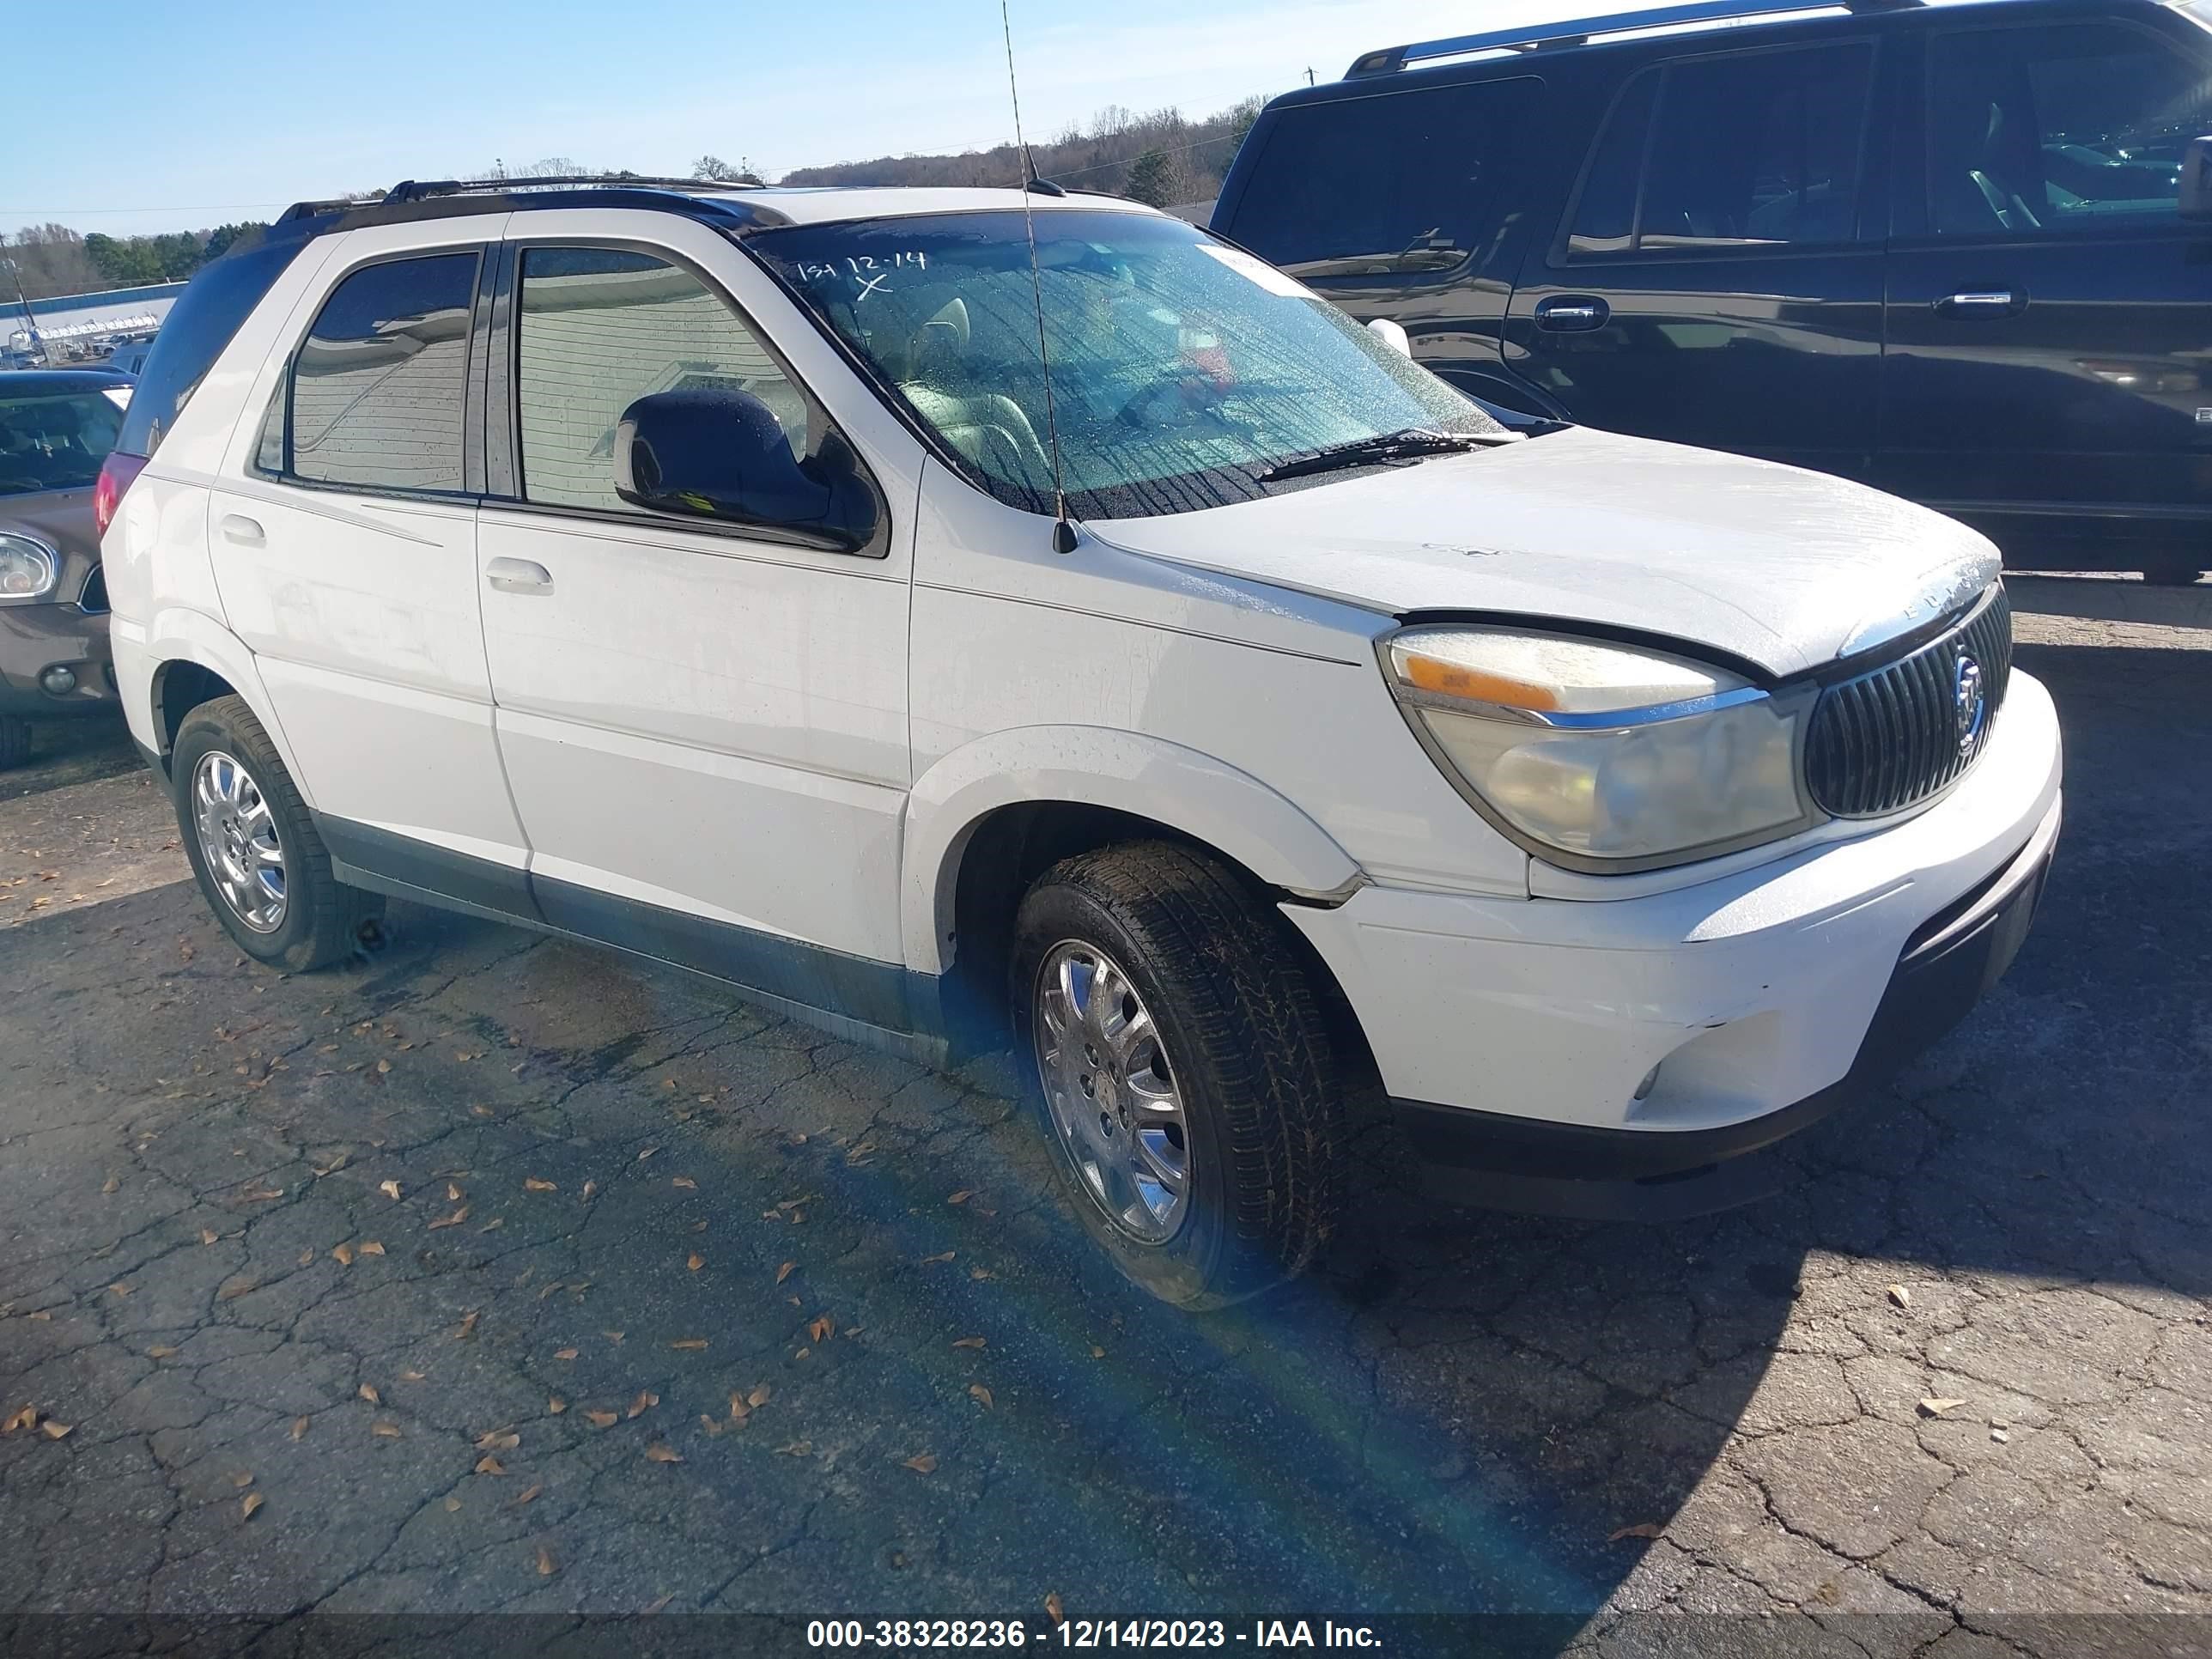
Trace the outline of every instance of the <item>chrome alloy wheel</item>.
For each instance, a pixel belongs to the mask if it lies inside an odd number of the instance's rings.
[[[288,908],[288,887],[283,854],[269,805],[255,779],[235,757],[217,749],[204,755],[196,767],[191,783],[191,805],[201,851],[207,869],[226,903],[246,927],[257,933],[274,933],[283,926]]]
[[[1127,975],[1103,952],[1085,943],[1067,939],[1054,945],[1042,958],[1032,991],[1032,1024],[1039,1073],[1054,1127],[1086,1191],[1118,1229],[1143,1244],[1161,1245],[1174,1237],[1187,1212],[1191,1176],[1190,1138],[1183,1103],[1159,1034]]]

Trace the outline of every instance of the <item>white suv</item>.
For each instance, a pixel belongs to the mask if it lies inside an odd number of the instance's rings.
[[[940,1063],[1010,1033],[1084,1223],[1139,1285],[1186,1306],[1214,1305],[1297,1270],[1328,1236],[1343,1190],[1347,1090],[1378,1079],[1436,1184],[1468,1200],[1601,1215],[1709,1208],[1752,1190],[1732,1162],[1815,1119],[1958,1018],[2010,961],[2031,917],[2059,826],[2060,736],[2046,692],[2010,665],[2010,622],[1990,544],[1947,519],[1826,476],[1580,428],[1510,429],[1291,280],[1198,228],[1127,203],[1051,191],[787,191],[629,185],[514,194],[405,185],[372,208],[306,206],[196,279],[164,328],[100,491],[117,674],[137,739],[173,788],[186,848],[216,915],[251,957],[295,970],[343,957],[386,893],[455,907],[700,969],[830,1031]]]

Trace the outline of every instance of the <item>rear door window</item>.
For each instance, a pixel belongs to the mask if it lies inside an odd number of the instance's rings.
[[[463,489],[465,392],[479,252],[472,250],[379,262],[352,271],[331,294],[291,363],[285,473],[305,482],[376,489],[450,493]]]
[[[185,403],[240,328],[306,243],[304,236],[287,235],[237,246],[199,271],[168,312],[143,365],[116,447],[131,455],[151,456]]]
[[[1527,126],[1540,83],[1524,78],[1384,94],[1296,106],[1279,112],[1227,233],[1273,263],[1307,278],[1451,270],[1486,246],[1505,209],[1505,186],[1528,159]]]
[[[1929,102],[1929,187],[1932,229],[1942,234],[2066,234],[2175,224],[2181,151],[2189,140],[2212,129],[2212,76],[2172,44],[2147,32],[2115,22],[1963,30],[1936,35],[1930,46]]]
[[[1850,42],[1812,47],[1680,60],[1645,74],[1626,88],[1593,151],[1567,240],[1569,258],[1663,250],[1819,246],[1855,240],[1874,52],[1869,44]]]

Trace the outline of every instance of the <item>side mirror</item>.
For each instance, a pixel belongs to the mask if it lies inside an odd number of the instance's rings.
[[[2200,221],[2212,219],[2212,137],[2200,137],[2189,140],[2185,145],[2179,170],[2178,213],[2182,219]]]
[[[1410,360],[1413,354],[1407,331],[1399,324],[1388,319],[1376,318],[1365,324],[1366,328],[1385,343]]]
[[[872,539],[877,516],[874,495],[842,439],[831,433],[811,458],[800,459],[768,404],[748,392],[717,388],[694,388],[651,394],[629,404],[617,426],[613,449],[617,495],[632,505],[672,514],[783,531],[836,550],[857,551]]]

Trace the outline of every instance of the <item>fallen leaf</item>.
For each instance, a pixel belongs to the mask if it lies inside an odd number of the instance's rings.
[[[402,1437],[402,1431],[397,1424],[387,1419],[380,1419],[372,1424],[372,1433],[377,1437],[393,1438]]]
[[[479,1316],[478,1310],[467,1310],[452,1334],[453,1340],[465,1340],[473,1335]]]
[[[374,1070],[379,1075],[388,1074],[392,1070],[392,1065],[388,1059],[380,1058],[375,1062]]]
[[[218,1240],[218,1236],[213,1229],[203,1228],[200,1233],[200,1238],[203,1245],[214,1245]]]
[[[990,1389],[981,1383],[970,1383],[967,1393],[988,1411],[994,1407],[994,1397]]]
[[[468,1206],[464,1205],[451,1214],[428,1223],[428,1231],[437,1231],[459,1225],[466,1220],[470,1212]]]
[[[465,1197],[465,1193],[454,1182],[448,1181],[447,1188],[447,1198],[449,1202],[459,1203]]]
[[[402,1196],[402,1190],[398,1182],[395,1180],[386,1180],[380,1184],[379,1190],[392,1200],[397,1200]]]
[[[289,1437],[296,1443],[303,1438],[310,1425],[311,1419],[307,1416],[299,1416],[293,1421]]]
[[[556,1360],[566,1362],[573,1361],[578,1358],[580,1351],[573,1346],[556,1351],[553,1356]]]
[[[695,1273],[702,1269],[705,1264],[703,1256],[694,1251],[689,1256],[686,1263],[688,1270]]]
[[[988,1346],[986,1338],[979,1335],[962,1338],[955,1340],[951,1346],[958,1349],[982,1349]]]
[[[750,1408],[741,1394],[732,1389],[729,1398],[731,1419],[742,1423],[749,1415]]]
[[[0,1423],[0,1433],[13,1433],[19,1428],[30,1428],[36,1423],[36,1407],[26,1405]]]
[[[587,1180],[581,1191],[581,1197],[587,1201],[593,1196],[598,1188],[598,1184],[595,1180]]]
[[[264,1502],[264,1495],[258,1492],[252,1492],[246,1495],[241,1504],[241,1520],[250,1520]]]
[[[795,1441],[778,1449],[779,1455],[795,1456],[804,1456],[811,1452],[811,1442],[807,1440]]]
[[[515,1507],[529,1504],[544,1491],[542,1484],[533,1484],[526,1489],[511,1501]]]
[[[659,1402],[659,1395],[650,1391],[641,1391],[629,1407],[626,1415],[633,1420]]]
[[[557,1183],[535,1177],[526,1178],[524,1184],[526,1191],[533,1192],[555,1192],[558,1190]]]
[[[427,1374],[418,1370],[410,1369],[401,1373],[398,1380],[408,1382],[425,1381]]]
[[[686,1190],[696,1190],[696,1182],[693,1178],[687,1176],[672,1177],[672,1185],[676,1188]]]
[[[364,1382],[358,1387],[357,1393],[359,1397],[373,1404],[380,1404],[380,1395],[377,1389],[371,1383]]]
[[[251,1470],[240,1472],[233,1477],[234,1487],[242,1489],[252,1485],[255,1476]]]
[[[904,1461],[903,1466],[915,1472],[926,1474],[935,1471],[938,1467],[938,1460],[933,1454],[924,1452]]]
[[[59,1440],[73,1431],[73,1425],[63,1424],[50,1419],[40,1425],[41,1430],[50,1439]]]
[[[444,1508],[449,1513],[458,1512],[462,1507],[462,1500],[457,1495],[450,1495],[444,1499]]]
[[[159,1360],[172,1357],[179,1350],[172,1345],[156,1345],[148,1349],[148,1357]]]
[[[1967,1402],[1964,1399],[1937,1397],[1922,1398],[1918,1403],[1920,1411],[1924,1414],[1939,1417]]]
[[[495,1456],[486,1454],[474,1467],[474,1473],[482,1475],[500,1476],[507,1473],[504,1468]]]
[[[673,1340],[668,1345],[672,1351],[702,1352],[708,1348],[708,1343],[706,1339],[691,1338]]]
[[[584,1413],[586,1419],[595,1426],[602,1428],[611,1425],[619,1420],[617,1413],[612,1411],[592,1409]]]
[[[111,1175],[102,1185],[101,1191],[103,1194],[112,1194],[119,1189],[119,1178]]]
[[[818,1344],[827,1340],[833,1334],[835,1328],[834,1322],[829,1315],[823,1313],[809,1322],[807,1328],[810,1339],[814,1343]]]
[[[710,1437],[718,1437],[724,1431],[725,1425],[722,1421],[707,1413],[701,1413],[700,1419],[703,1430]]]
[[[349,1267],[352,1264],[356,1257],[355,1250],[351,1243],[342,1243],[333,1249],[332,1256],[341,1266]]]
[[[781,1264],[776,1273],[775,1283],[781,1285],[795,1269],[796,1265],[795,1261],[787,1261]]]
[[[567,1401],[561,1395],[550,1396],[546,1408],[549,1414],[555,1415],[562,1414],[567,1408]]]
[[[962,1189],[952,1194],[947,1200],[948,1204],[957,1206],[967,1202],[973,1195],[973,1189]]]
[[[989,1280],[994,1277],[994,1270],[981,1267],[977,1267],[971,1269],[971,1279],[977,1281]]]
[[[748,1407],[757,1409],[766,1405],[773,1395],[770,1386],[764,1383],[757,1386],[746,1395]]]
[[[1632,1538],[1655,1539],[1662,1536],[1662,1528],[1656,1522],[1644,1522],[1624,1527],[1609,1534],[1607,1541],[1610,1543]]]
[[[657,1146],[645,1147],[637,1155],[636,1161],[644,1161],[656,1155],[659,1149]]]
[[[536,1559],[537,1570],[541,1576],[551,1576],[557,1571],[557,1565],[549,1549],[543,1545],[537,1547]]]
[[[475,1443],[476,1449],[483,1451],[512,1450],[520,1445],[519,1433],[505,1430],[492,1430],[477,1437]]]
[[[382,1257],[386,1254],[385,1248],[380,1241],[364,1241],[358,1248],[360,1255],[365,1256],[372,1255]]]
[[[1105,1350],[1101,1346],[1094,1345],[1091,1350],[1091,1357],[1095,1359],[1103,1359],[1105,1356]]]
[[[624,1338],[624,1332],[620,1330],[604,1330],[601,1334],[611,1344],[618,1345],[622,1343]]]
[[[297,1266],[303,1267],[312,1265],[315,1253],[313,1249],[309,1248],[302,1252],[297,1259]]]
[[[110,1285],[107,1288],[118,1297],[126,1297],[131,1294],[133,1287],[124,1282],[118,1281]]]
[[[1055,1624],[1064,1622],[1064,1609],[1061,1599],[1056,1592],[1047,1594],[1043,1600],[1043,1605],[1050,1620]]]
[[[948,1249],[940,1253],[921,1258],[920,1265],[936,1265],[949,1262],[956,1258],[956,1251]]]
[[[224,1301],[236,1299],[248,1293],[255,1288],[256,1281],[249,1279],[230,1280],[217,1291],[217,1301]]]
[[[1891,1301],[1899,1308],[1910,1308],[1911,1302],[1911,1297],[1909,1289],[1900,1284],[1893,1284],[1887,1287],[1887,1294]]]
[[[645,1454],[647,1460],[659,1463],[679,1463],[684,1461],[683,1456],[663,1442],[654,1442],[647,1445]]]

